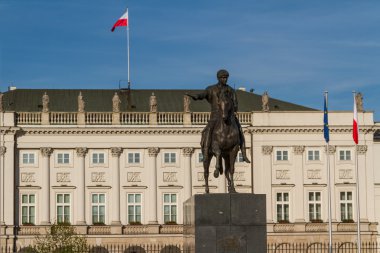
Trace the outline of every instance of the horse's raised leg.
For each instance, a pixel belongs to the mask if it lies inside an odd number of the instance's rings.
[[[209,177],[209,169],[210,163],[212,156],[206,155],[204,155],[203,163],[204,171],[205,188],[205,193],[209,193],[209,179],[208,181]]]
[[[223,170],[222,164],[222,160],[221,153],[220,149],[215,148],[214,150],[213,148],[213,152],[216,158],[216,164],[214,173],[214,177],[217,178],[218,178],[220,171]]]

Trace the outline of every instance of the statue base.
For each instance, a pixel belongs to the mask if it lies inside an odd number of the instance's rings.
[[[184,203],[184,253],[218,253],[222,252],[229,253],[267,253],[266,207],[266,198],[264,194],[250,194],[238,193],[236,194],[210,194],[194,195]]]

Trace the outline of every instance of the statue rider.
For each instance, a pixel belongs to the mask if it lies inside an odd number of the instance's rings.
[[[217,72],[218,83],[214,85],[208,86],[201,94],[194,95],[186,94],[194,100],[201,100],[206,99],[210,103],[211,107],[211,115],[207,125],[202,133],[202,138],[201,143],[202,153],[205,159],[209,152],[208,151],[211,147],[211,138],[213,129],[218,118],[218,97],[221,92],[226,92],[232,98],[234,111],[236,113],[238,109],[238,103],[235,91],[227,83],[229,75],[228,71],[222,69]],[[240,147],[244,161],[250,164],[250,162],[246,154],[245,138],[239,121],[236,116],[234,117],[239,128],[240,143]]]

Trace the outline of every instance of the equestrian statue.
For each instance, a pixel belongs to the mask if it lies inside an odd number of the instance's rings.
[[[194,100],[200,100],[205,99],[211,104],[211,114],[207,125],[202,132],[201,147],[203,157],[203,161],[205,185],[205,192],[209,194],[209,187],[208,183],[209,173],[209,168],[211,160],[215,155],[216,163],[214,174],[214,178],[218,178],[219,174],[223,174],[223,165],[222,160],[224,160],[224,172],[228,182],[228,193],[236,193],[234,185],[233,176],[235,168],[234,164],[240,148],[244,162],[250,163],[246,153],[246,149],[244,135],[239,121],[236,115],[238,108],[238,103],[235,90],[227,84],[229,73],[225,70],[218,70],[217,75],[218,83],[207,87],[202,93],[194,95],[186,94]]]

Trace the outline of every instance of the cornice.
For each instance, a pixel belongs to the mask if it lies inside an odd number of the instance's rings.
[[[200,125],[188,128],[174,127],[172,128],[159,126],[143,127],[135,127],[131,128],[127,127],[123,128],[119,127],[118,128],[102,127],[66,128],[44,127],[24,127],[0,128],[0,134],[16,134],[20,136],[25,135],[92,135],[96,134],[107,135],[123,135],[127,134],[132,135],[155,135],[160,134],[189,135],[200,134],[206,125]],[[264,126],[260,127],[250,126],[248,127],[243,127],[243,132],[246,134],[262,134],[283,133],[296,134],[300,133],[313,134],[323,134],[323,130],[322,126],[301,127],[289,126],[266,127]],[[341,134],[345,134],[353,132],[351,125],[346,127],[330,127],[330,133]],[[378,128],[373,126],[369,127],[364,127],[360,126],[360,133],[365,134],[370,134],[375,132]]]
[[[96,134],[107,135],[123,135],[127,134],[131,135],[133,134],[138,135],[142,134],[143,135],[152,134],[150,135],[165,134],[176,134],[180,135],[187,134],[201,134],[204,127],[200,128],[147,128],[131,128],[127,129],[117,128],[82,128],[78,129],[66,128],[23,128],[21,135],[92,135]]]
[[[0,134],[6,135],[6,134],[10,135],[14,135],[18,133],[21,128],[17,127],[0,127]]]
[[[298,134],[298,133],[323,134],[323,128],[321,127],[294,127],[290,126],[284,127],[278,126],[280,127],[249,127],[249,132],[255,134],[287,133],[291,133]],[[344,134],[351,133],[352,131],[352,127],[343,127],[339,128],[330,128],[330,133],[340,134]],[[373,133],[377,130],[376,129],[372,127],[361,127],[360,129],[360,133],[365,134]]]

